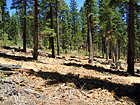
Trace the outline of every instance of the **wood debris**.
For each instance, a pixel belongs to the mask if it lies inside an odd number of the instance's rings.
[[[121,61],[122,63],[121,67],[125,69],[118,68],[117,70],[111,66],[116,66],[111,62],[110,66],[104,59],[100,58],[95,58],[92,64],[88,64],[88,56],[74,56],[64,55],[56,57],[55,59],[47,57],[49,53],[45,52],[39,52],[39,61],[33,61],[28,59],[29,55],[31,58],[31,51],[24,55],[24,59],[22,61],[23,56],[23,52],[18,52],[14,50],[14,54],[9,48],[8,50],[2,49],[0,53],[8,54],[7,58],[0,57],[0,72],[11,72],[11,74],[3,79],[0,79],[0,105],[5,105],[10,103],[13,105],[19,105],[23,104],[32,105],[40,105],[38,104],[47,105],[92,105],[96,104],[97,105],[123,105],[121,104],[127,105],[131,104],[132,105],[137,105],[140,101],[138,100],[140,95],[138,94],[139,90],[140,78],[136,76],[133,77],[131,76],[126,77],[125,74],[126,70],[126,66],[124,66],[125,61]],[[17,60],[16,56],[19,57],[21,56],[20,60],[18,60]]]

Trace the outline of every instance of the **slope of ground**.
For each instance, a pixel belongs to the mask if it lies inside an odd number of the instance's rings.
[[[38,61],[32,60],[32,51],[28,49],[27,55],[22,52],[16,51],[12,49],[4,49],[0,48],[0,65],[12,65],[19,66],[19,68],[15,68],[10,70],[12,74],[7,74],[6,70],[1,70],[0,91],[0,105],[112,105],[110,104],[117,105],[136,105],[140,104],[140,79],[139,75],[133,76],[129,76],[126,72],[126,62],[122,60],[122,66],[123,65],[121,69],[114,69],[113,65],[109,65],[103,58],[94,58],[93,64],[88,64],[88,56],[71,56],[67,55],[59,56],[55,58],[50,58],[48,53],[40,51],[39,54]]]

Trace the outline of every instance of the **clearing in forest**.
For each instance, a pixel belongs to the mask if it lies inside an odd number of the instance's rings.
[[[136,105],[140,104],[140,79],[139,75],[131,76],[127,75],[126,70],[126,62],[122,60],[122,65],[121,69],[116,69],[113,64],[111,65],[108,64],[105,59],[101,58],[94,58],[94,62],[92,64],[88,64],[88,56],[74,56],[66,55],[58,56],[55,58],[50,58],[49,56],[50,54],[44,51],[39,51],[39,56],[37,61],[32,60],[32,54],[30,49],[28,49],[27,54],[9,49],[2,49],[1,47],[0,52],[0,93],[0,105],[10,105],[8,104],[17,105],[21,105],[25,104],[30,105],[123,105]]]

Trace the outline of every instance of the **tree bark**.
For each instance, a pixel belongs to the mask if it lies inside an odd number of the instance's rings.
[[[93,44],[92,37],[92,33],[91,30],[92,32],[91,27],[90,18],[92,18],[88,15],[90,14],[89,1],[90,0],[87,0],[87,7],[88,5],[87,12],[87,23],[88,31],[89,45],[89,63],[92,63],[93,61]]]
[[[104,59],[105,47],[105,38],[106,37],[102,36],[102,55]]]
[[[38,33],[37,20],[37,3],[38,5],[37,0],[34,0],[34,23],[33,21],[34,26],[33,24],[34,30],[34,48],[33,59],[36,60],[37,60],[38,54]]]
[[[109,59],[109,40],[106,39],[106,61],[110,60]]]
[[[119,61],[118,60],[119,52],[119,40],[117,40],[116,47],[115,58],[115,62]]]
[[[53,13],[52,4],[52,0],[50,2],[50,7],[51,19],[51,29],[53,29]],[[51,40],[52,44],[51,42],[52,52],[52,58],[55,58],[55,54],[54,43],[54,37],[51,37]]]
[[[127,57],[128,62],[127,60],[128,65],[127,72],[131,74],[132,75],[134,75],[134,62],[135,48],[134,44],[135,40],[134,24],[134,11],[133,0],[130,0],[129,5],[129,23],[128,30],[129,28],[128,33],[128,57],[127,55],[128,59]]]
[[[113,59],[113,50],[112,47],[113,49],[112,43],[112,39],[110,37],[109,42],[109,59]]]
[[[118,61],[120,58],[121,53],[120,48],[120,40],[118,40]]]
[[[26,0],[24,0],[24,23],[23,36],[23,50],[26,54],[26,7],[27,3]]]
[[[57,29],[57,55],[60,55],[60,42],[59,29],[59,20],[58,7],[58,0],[56,0],[56,17]]]

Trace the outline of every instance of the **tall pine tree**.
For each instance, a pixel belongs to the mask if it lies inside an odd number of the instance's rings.
[[[37,11],[38,1],[36,0],[34,0],[34,5],[33,3],[34,7],[34,24],[33,22],[34,30],[34,48],[33,59],[36,60],[37,60],[38,56],[38,28],[37,15],[38,15]]]

